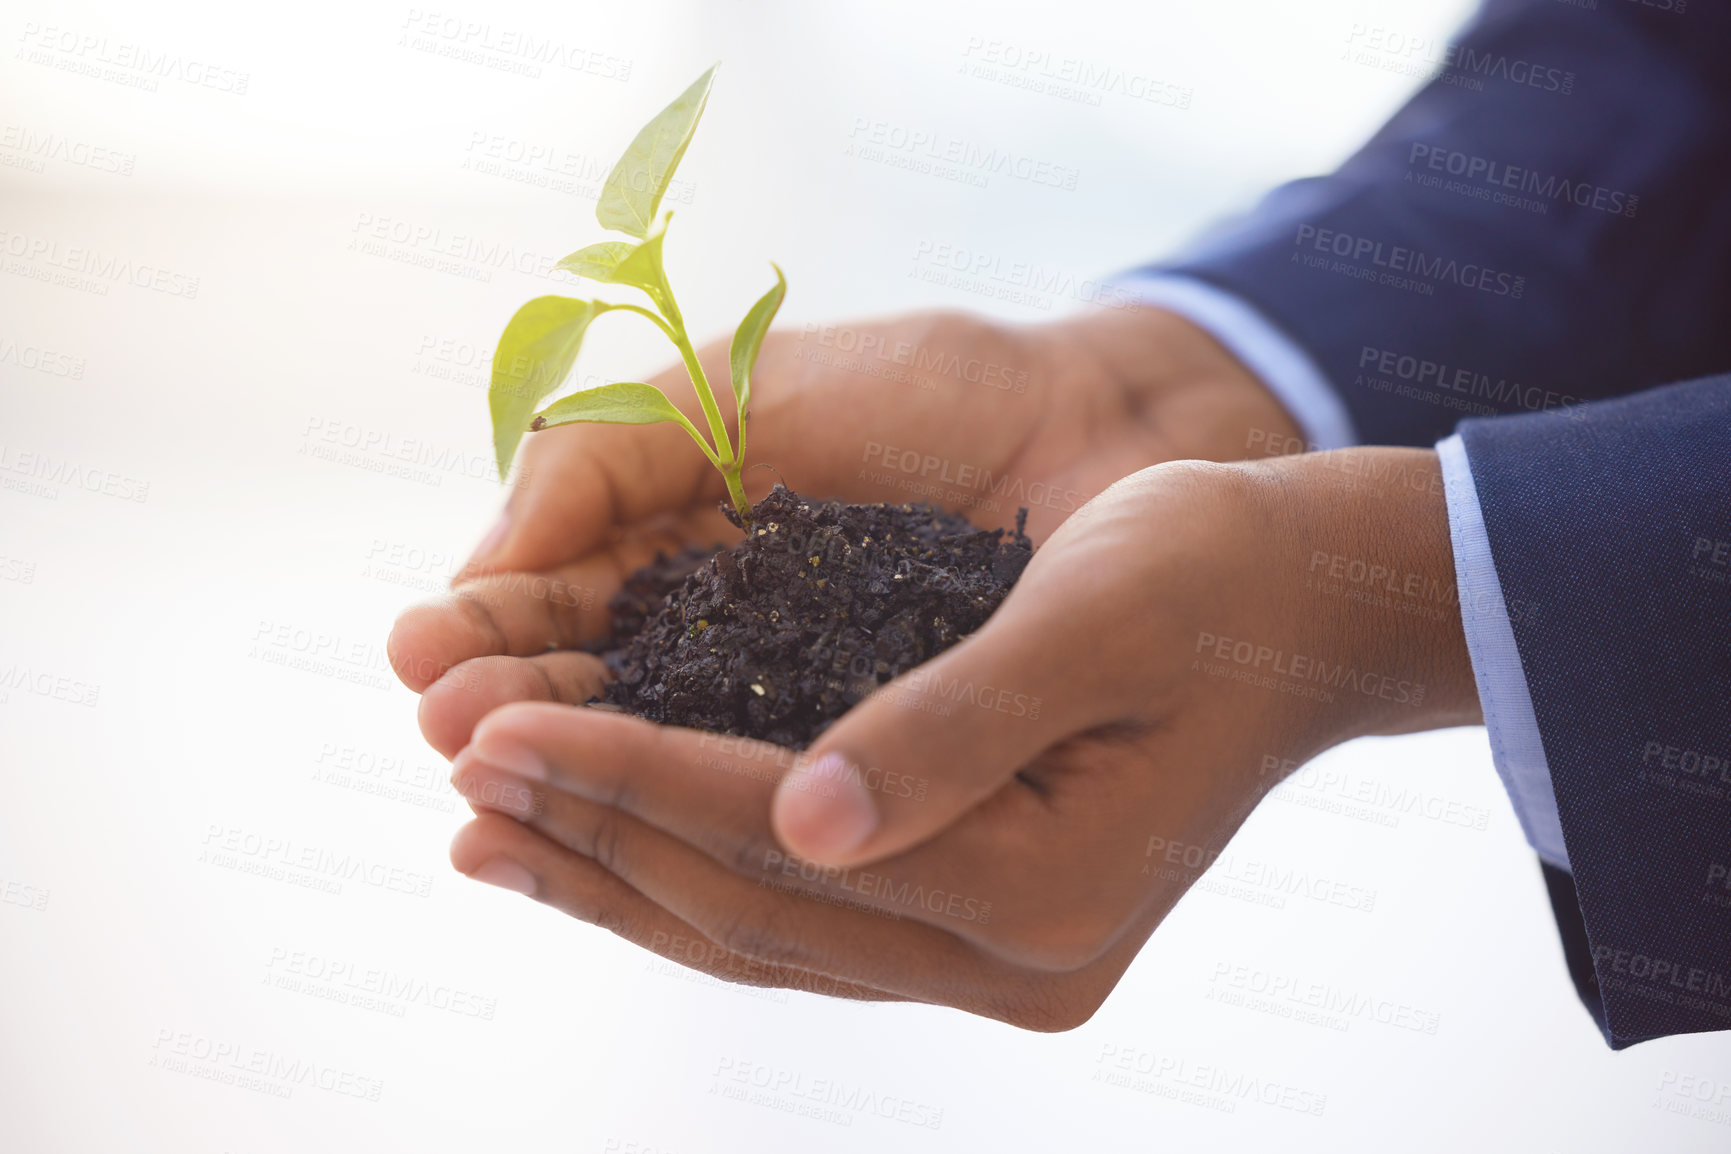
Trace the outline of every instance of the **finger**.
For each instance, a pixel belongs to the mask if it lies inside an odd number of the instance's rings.
[[[959,644],[877,690],[845,714],[816,740],[805,759],[779,784],[771,815],[780,843],[801,858],[830,865],[853,866],[907,850],[933,836],[986,797],[998,791],[1041,752],[1108,717],[1093,708],[1076,670],[1053,656],[1074,652],[1073,626],[1063,604],[1019,584],[984,626]],[[897,775],[929,782],[920,799],[869,788],[870,778]]]
[[[518,477],[501,518],[457,577],[459,581],[483,572],[506,570],[538,571],[560,566],[601,546],[614,529],[631,525],[655,515],[719,501],[725,494],[724,482],[681,428],[672,423],[638,426],[578,423],[527,434],[523,442]],[[650,380],[701,430],[708,427],[685,369],[679,366]],[[727,347],[719,344],[706,347],[699,356],[710,381],[728,380]]]
[[[452,865],[470,878],[530,896],[575,918],[597,926],[675,962],[732,983],[804,990],[857,1000],[902,1001],[903,997],[856,983],[823,978],[797,970],[769,965],[724,949],[593,862],[503,816],[485,815],[459,829],[451,845]]]
[[[418,721],[424,737],[433,748],[448,760],[469,743],[475,725],[496,707],[515,701],[539,701],[581,704],[600,694],[610,675],[601,659],[591,654],[572,651],[557,651],[526,658],[498,656],[475,658],[455,668],[425,689],[418,706]]]
[[[824,901],[837,899],[940,928],[1010,962],[1039,965],[1017,940],[1018,931],[1043,918],[1042,894],[1051,892],[1073,854],[1057,853],[1035,862],[1021,849],[1031,835],[1036,841],[1058,818],[1033,789],[1006,790],[947,831],[942,842],[920,846],[866,872],[811,865],[784,851],[769,822],[770,804],[779,781],[791,771],[797,755],[771,744],[656,725],[620,713],[520,702],[497,709],[474,728],[472,742],[454,759],[454,781],[486,768],[552,787],[483,800],[522,816],[531,797],[565,793],[617,809],[689,845],[747,881],[801,891]],[[927,784],[907,777],[866,775],[867,788],[918,798]]]
[[[988,956],[945,931],[839,900],[820,902],[772,878],[755,881],[738,876],[687,844],[612,808],[554,790],[534,790],[485,768],[469,767],[454,774],[453,783],[468,796],[493,795],[509,806],[508,812],[618,878],[621,882],[729,951],[768,964],[836,977],[919,1000],[935,1002],[988,1014],[1006,991],[1033,979],[1030,972]]]
[[[461,581],[451,594],[408,608],[399,617],[387,642],[387,655],[400,679],[417,693],[458,664],[477,657],[495,655],[529,656],[555,648],[572,648],[606,634],[610,626],[608,601],[630,574],[662,552],[672,554],[692,543],[713,544],[739,535],[719,514],[707,511],[632,532],[602,551],[556,569],[540,572],[517,571],[493,573]]]

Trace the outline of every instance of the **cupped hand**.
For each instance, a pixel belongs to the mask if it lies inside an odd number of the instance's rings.
[[[1457,609],[1448,601],[1369,607],[1331,578],[1365,560],[1404,576],[1417,597],[1452,587],[1452,556],[1435,454],[1411,450],[1357,450],[1244,465],[1167,464],[1117,482],[1055,530],[996,614],[970,638],[870,695],[798,756],[760,743],[659,726],[614,713],[525,701],[489,713],[456,759],[454,782],[480,814],[452,844],[460,871],[516,890],[722,979],[949,1005],[1037,1030],[1074,1027],[1097,1010],[1149,936],[1283,772],[1343,739],[1477,721],[1478,707]]]
[[[1033,326],[1004,325],[957,313],[918,313],[887,320],[776,331],[764,343],[754,379],[746,458],[774,468],[746,470],[747,493],[758,499],[778,476],[801,494],[866,502],[924,500],[959,511],[984,528],[1013,524],[1018,506],[1030,507],[1029,532],[1037,542],[1112,481],[1151,464],[1174,459],[1230,460],[1246,456],[1252,446],[1298,443],[1297,430],[1278,401],[1228,353],[1192,324],[1163,310],[1134,307]],[[664,549],[736,539],[737,531],[717,512],[724,484],[676,426],[569,425],[529,435],[505,515],[442,600],[403,613],[386,648],[401,679],[423,696],[420,724],[430,743],[448,757],[467,742],[474,723],[494,706],[509,700],[586,700],[605,678],[599,661],[574,647],[606,632],[608,599],[628,574]],[[653,380],[701,426],[697,401],[682,368]],[[717,342],[700,354],[711,381],[727,381],[727,345]]]

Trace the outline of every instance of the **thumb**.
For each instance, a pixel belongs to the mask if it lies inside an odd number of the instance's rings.
[[[533,433],[525,438],[517,478],[503,513],[456,578],[457,583],[480,573],[502,570],[543,571],[579,558],[606,542],[613,529],[657,514],[680,510],[697,496],[708,464],[677,425],[626,426],[578,422]]]
[[[1099,721],[1085,713],[1075,677],[1064,673],[1063,654],[1075,645],[1074,624],[1055,611],[1033,607],[1048,600],[1011,595],[981,630],[930,661],[879,688],[830,727],[779,785],[772,804],[772,824],[783,846],[793,855],[822,865],[851,866],[901,852],[934,836],[1007,782],[1042,750]]]

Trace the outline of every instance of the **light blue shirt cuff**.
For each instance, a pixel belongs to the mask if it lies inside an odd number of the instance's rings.
[[[1281,402],[1305,436],[1311,451],[1356,446],[1358,439],[1348,409],[1310,356],[1267,318],[1239,298],[1199,280],[1177,274],[1133,273],[1116,279],[1112,284],[1137,303],[1162,308],[1186,318],[1209,334],[1240,360]]]
[[[1527,682],[1492,554],[1482,511],[1463,442],[1457,433],[1437,444],[1447,506],[1464,631],[1494,763],[1528,841],[1542,859],[1565,870],[1570,869],[1551,776]]]

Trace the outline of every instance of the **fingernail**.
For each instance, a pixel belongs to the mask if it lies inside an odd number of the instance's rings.
[[[471,755],[472,760],[533,781],[545,781],[548,777],[548,770],[545,762],[537,752],[521,742],[505,737],[491,737],[477,744],[484,746]],[[454,761],[453,768],[459,768]]]
[[[790,840],[789,848],[804,857],[823,859],[844,855],[861,845],[877,829],[880,817],[856,767],[839,753],[828,753],[793,771],[780,783],[775,802],[776,827]]]
[[[536,886],[535,878],[520,864],[505,858],[494,858],[485,863],[469,875],[473,880],[529,896],[534,894]]]
[[[498,520],[476,547],[465,568],[485,563],[493,553],[497,551],[508,535],[510,524],[510,511],[508,506],[501,513]]]

